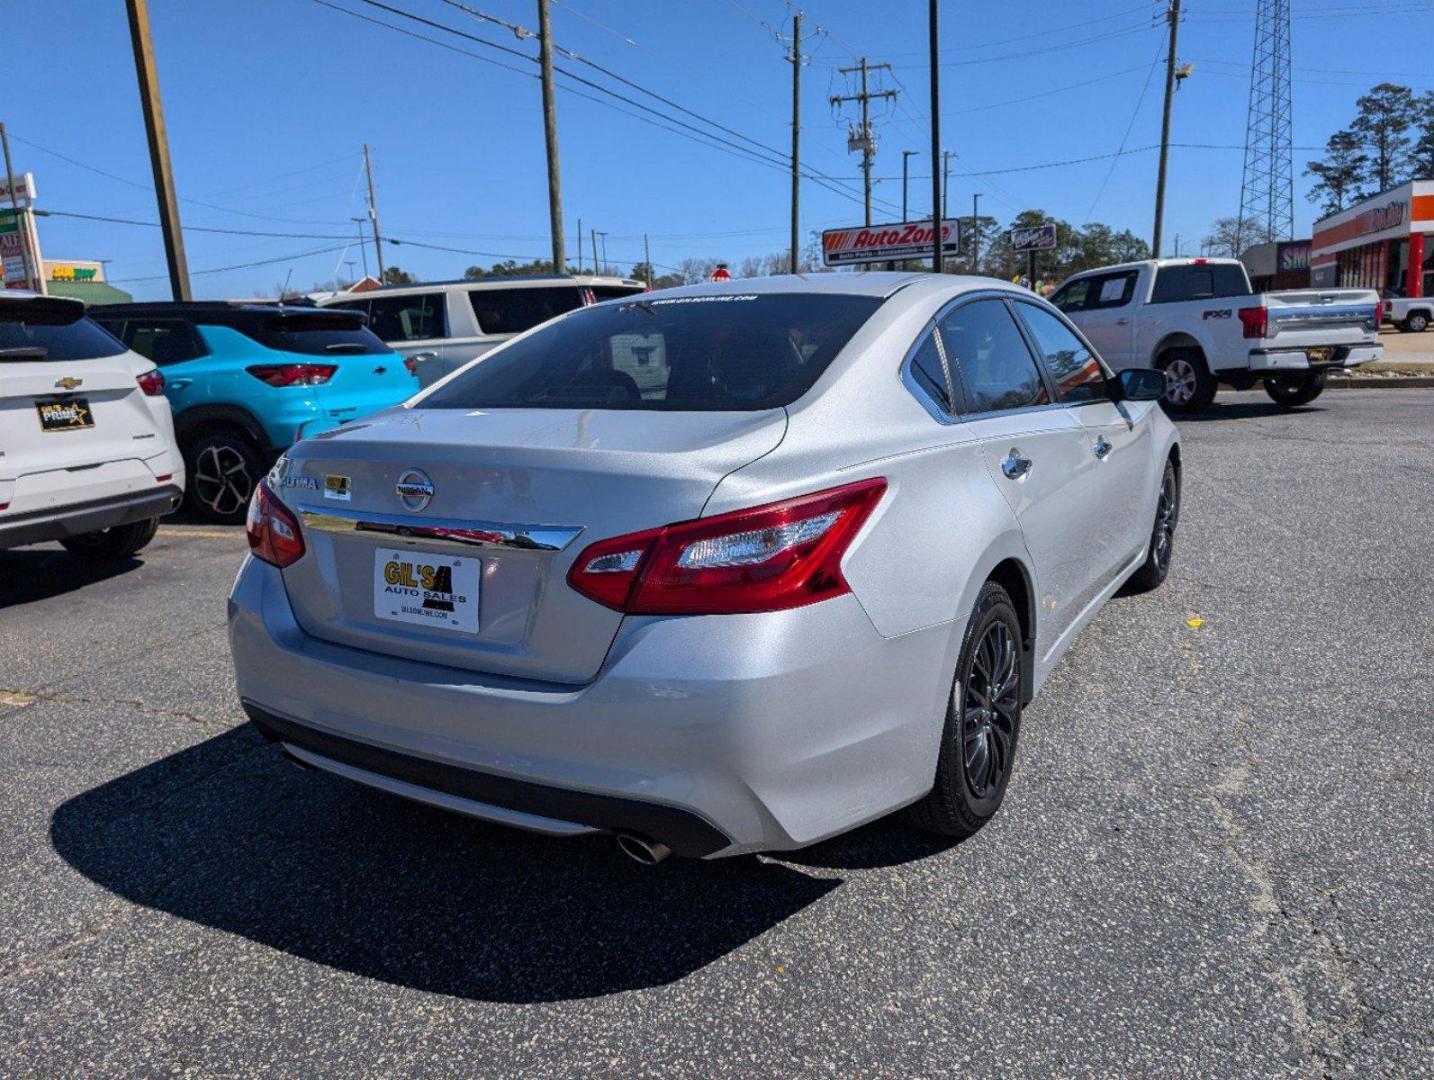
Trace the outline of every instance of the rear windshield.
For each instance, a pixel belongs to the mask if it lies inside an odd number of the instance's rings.
[[[1163,267],[1158,271],[1150,303],[1177,302],[1243,296],[1251,293],[1243,267],[1233,264],[1189,264]]]
[[[244,332],[250,337],[269,348],[287,352],[315,355],[368,354],[389,353],[389,347],[365,325],[362,317],[346,312],[334,312],[330,314],[299,314],[275,316],[245,327]]]
[[[809,388],[882,301],[872,297],[788,294],[652,298],[588,307],[495,352],[425,398],[420,408],[525,408],[702,411],[753,411],[789,405]]]
[[[41,300],[0,300],[0,362],[72,361],[119,355],[125,351],[124,346],[108,332],[83,315],[83,306],[73,302]]]

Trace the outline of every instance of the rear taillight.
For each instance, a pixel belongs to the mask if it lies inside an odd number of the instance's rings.
[[[136,376],[137,383],[144,394],[150,396],[162,396],[164,392],[165,382],[163,375],[158,369],[153,369]]]
[[[415,358],[411,357],[406,357],[402,361],[403,365],[410,375],[417,375],[417,362]]]
[[[1268,312],[1266,307],[1258,306],[1239,309],[1238,314],[1243,326],[1243,337],[1248,339],[1265,337],[1268,323]]]
[[[273,387],[302,386],[311,386],[327,383],[337,370],[337,365],[325,364],[294,363],[292,364],[258,365],[246,367],[247,372]]]
[[[306,551],[297,518],[279,500],[264,480],[255,487],[249,506],[246,522],[246,533],[250,549],[254,556],[277,567],[283,568],[297,561]]]
[[[840,569],[847,548],[886,491],[886,480],[875,478],[772,504],[632,534],[592,544],[579,555],[568,575],[569,584],[580,593],[608,607],[631,614],[730,614],[783,610],[825,600],[851,591]]]
[[[1392,317],[1393,309],[1393,305],[1391,300],[1384,300],[1382,306],[1382,313],[1385,318],[1388,319]],[[1376,310],[1376,315],[1379,315],[1379,309]]]

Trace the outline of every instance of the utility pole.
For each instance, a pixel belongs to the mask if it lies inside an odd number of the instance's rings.
[[[368,144],[364,144],[363,148],[369,200],[368,215],[372,226],[379,281],[386,284],[385,268],[381,248],[381,237],[371,165],[371,157]]]
[[[793,17],[793,44],[791,58],[793,73],[791,177],[790,269],[791,274],[797,274],[799,269],[799,199],[800,113],[801,29],[801,14],[798,10]]]
[[[947,217],[949,212],[949,161],[952,151],[942,150],[942,189],[941,210],[943,219]]]
[[[550,19],[550,0],[538,0],[540,63],[550,211],[550,227],[554,272],[560,274],[566,271],[565,251],[560,184],[559,153],[555,110]]]
[[[608,264],[608,259],[606,253],[606,237],[609,233],[605,231],[597,231],[596,235],[602,238],[601,246],[602,258],[600,267],[598,273],[607,273]],[[596,261],[596,247],[594,253]]]
[[[855,101],[861,105],[860,136],[852,137],[849,133],[848,146],[849,150],[861,149],[864,187],[865,225],[871,225],[872,182],[871,173],[875,151],[875,142],[870,124],[869,107],[872,99],[894,100],[898,93],[893,89],[873,93],[869,91],[868,79],[869,73],[882,70],[890,70],[890,64],[870,64],[866,57],[860,57],[858,66],[837,69],[843,75],[860,72],[860,90],[858,94],[832,96],[829,101],[834,105]]]
[[[583,268],[582,224],[580,216],[577,220],[577,272],[581,275]]]
[[[352,220],[357,224],[358,240],[362,258],[365,278],[369,276],[366,249],[366,239],[364,235],[363,224],[366,219],[362,217],[353,217]]]
[[[189,301],[191,297],[188,272],[167,141],[167,135],[151,39],[147,0],[127,0],[127,10],[160,219],[173,298],[177,301]]]
[[[1176,80],[1176,63],[1178,30],[1181,0],[1170,0],[1167,12],[1168,28],[1168,53],[1155,206],[1155,214],[1152,244],[1152,257],[1159,258],[1161,251],[1163,217],[1173,96]]]
[[[29,231],[22,217],[16,189],[16,179],[11,159],[8,137],[4,123],[0,121],[0,147],[3,147],[3,155],[6,177],[16,234],[20,247],[24,274],[27,288],[33,288],[37,291],[44,293],[43,273],[40,267],[36,266],[32,275],[33,256],[29,249]],[[3,282],[3,273],[0,273],[0,282]]]
[[[933,273],[943,273],[943,246],[941,232],[941,223],[937,218],[937,210],[942,200],[941,180],[934,165],[940,152],[939,38],[939,0],[929,0],[929,53],[931,100],[930,114],[931,118],[932,190],[933,244]]]
[[[593,272],[598,275],[601,271],[598,260],[597,233],[595,227],[590,227],[591,251],[594,270]]]
[[[646,283],[649,290],[653,288],[653,268],[650,256],[650,247],[648,234],[644,233],[644,263],[646,270]]]
[[[979,273],[980,238],[979,213],[978,207],[981,193],[973,193],[972,235],[973,239],[971,266],[973,273]]]
[[[908,161],[911,156],[917,155],[919,151],[903,150],[902,155],[903,180],[902,193],[902,219],[903,223],[909,220],[908,205]]]

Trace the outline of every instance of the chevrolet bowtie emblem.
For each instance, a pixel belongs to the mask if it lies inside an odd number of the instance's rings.
[[[56,381],[55,386],[60,389],[67,390],[74,390],[82,384],[82,379],[66,376]]]

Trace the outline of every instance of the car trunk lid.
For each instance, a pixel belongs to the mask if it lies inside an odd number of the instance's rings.
[[[1330,289],[1326,290],[1292,290],[1264,294],[1268,315],[1267,340],[1276,340],[1284,336],[1289,343],[1316,345],[1347,345],[1373,340],[1378,321],[1379,297],[1372,289]]]
[[[586,683],[598,672],[623,616],[572,591],[564,579],[575,557],[591,541],[697,517],[720,478],[775,448],[785,432],[785,409],[745,413],[521,409],[481,411],[396,408],[297,445],[275,479],[280,496],[300,517],[308,554],[283,571],[286,588],[300,627],[315,637],[370,651],[471,670],[563,683]]]

